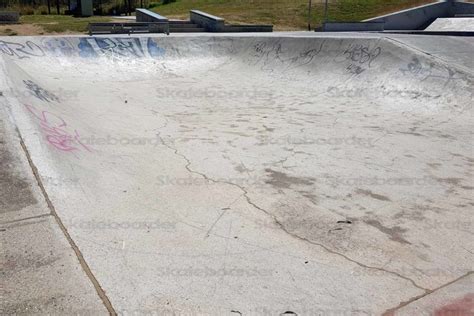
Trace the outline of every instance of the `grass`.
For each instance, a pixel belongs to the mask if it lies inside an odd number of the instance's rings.
[[[26,16],[21,16],[20,21],[23,24],[31,24],[39,26],[43,29],[45,33],[83,33],[87,31],[88,23],[104,22],[108,22],[112,19],[109,17],[102,17],[98,16],[85,18],[76,18],[72,16],[60,15],[24,15]]]
[[[179,0],[168,4],[153,3],[151,10],[168,17],[175,18],[188,18],[190,9],[197,9],[225,18],[227,22],[236,23],[274,24],[276,30],[299,30],[307,28],[308,0]],[[332,0],[329,6],[329,21],[357,21],[411,7],[433,2],[428,0]],[[312,25],[319,26],[323,20],[323,0],[313,0],[312,13]]]
[[[165,4],[166,0],[157,0],[153,2],[149,2],[151,10],[167,17],[185,19],[189,19],[189,10],[197,9],[225,18],[227,23],[273,24],[276,30],[303,30],[307,28],[308,0],[179,0]],[[329,21],[357,21],[411,7],[433,2],[433,0],[329,0]],[[102,17],[98,16],[87,18],[76,18],[72,16],[58,15],[43,15],[45,8],[38,7],[36,11],[37,15],[22,15],[20,20],[23,25],[31,25],[40,29],[41,33],[86,33],[88,23],[95,22],[110,22],[113,17]],[[313,0],[311,21],[313,28],[320,25],[323,20],[323,0]],[[16,35],[16,30],[4,31],[4,35]]]

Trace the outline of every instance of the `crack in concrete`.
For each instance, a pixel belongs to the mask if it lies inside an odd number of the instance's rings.
[[[53,216],[60,229],[74,252],[79,263],[88,278],[91,282],[99,297],[102,301],[110,316],[116,316],[117,314],[105,292],[96,278],[86,261],[80,249],[70,235],[67,229],[58,214],[43,184],[37,168],[34,163],[23,139],[18,129],[16,131],[20,140],[20,144],[26,156],[30,167],[39,187],[41,192],[50,211],[49,215]]]
[[[35,219],[52,216],[52,214],[50,213],[46,214],[44,214],[33,216],[17,219],[16,220],[6,221],[0,222],[0,225],[4,225],[21,222],[30,220]]]
[[[430,290],[419,285],[413,280],[396,272],[373,266],[370,266],[359,262],[341,253],[332,250],[328,247],[305,238],[291,232],[271,213],[255,204],[248,195],[248,191],[243,187],[234,183],[226,181],[218,181],[208,177],[206,174],[191,169],[191,162],[185,155],[181,153],[175,148],[166,143],[160,135],[161,134],[156,135],[159,137],[163,145],[173,151],[178,156],[185,160],[186,162],[185,168],[191,173],[202,176],[206,180],[215,183],[221,183],[230,185],[239,188],[242,192],[248,204],[272,218],[275,223],[280,227],[280,229],[290,236],[304,242],[321,247],[328,252],[343,258],[357,265],[366,269],[370,269],[379,271],[394,275],[411,283],[415,287],[424,291],[424,295],[430,294]]]
[[[428,295],[432,294],[437,291],[454,283],[474,273],[474,271],[470,271],[465,274],[451,281],[436,288],[432,290],[428,290],[426,293],[410,298],[408,301],[402,302],[397,306],[393,308],[387,310],[381,315],[384,316],[394,316],[396,311],[404,307],[413,303],[418,300],[423,298]]]

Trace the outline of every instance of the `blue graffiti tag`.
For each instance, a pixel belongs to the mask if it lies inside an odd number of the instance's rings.
[[[147,39],[146,47],[142,43],[141,38],[81,38],[78,45],[79,51],[79,55],[84,58],[88,58],[101,56],[124,57],[128,57],[143,58],[148,56],[153,58],[163,56],[165,52],[165,50],[157,45],[152,39]]]

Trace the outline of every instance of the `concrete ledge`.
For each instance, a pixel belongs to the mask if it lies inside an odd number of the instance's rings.
[[[415,30],[411,31],[409,30],[405,31],[399,30],[401,31],[386,31],[382,33],[395,34],[406,34],[421,35],[425,35],[446,36],[450,36],[469,37],[474,37],[474,32],[468,31],[435,31]]]
[[[156,13],[145,9],[139,8],[135,10],[136,12],[136,22],[168,22],[168,18],[167,18]]]
[[[383,22],[328,22],[323,24],[322,30],[332,32],[340,32],[361,31],[383,31],[385,23]]]
[[[420,6],[413,8],[400,11],[394,13],[365,20],[362,22],[385,22],[384,30],[422,30],[432,23],[436,18],[451,17],[461,14],[474,14],[474,4],[460,1],[441,1],[439,2]]]
[[[223,32],[273,32],[273,25],[225,25]]]
[[[190,13],[190,21],[206,29],[206,31],[213,32],[223,32],[225,28],[225,20],[219,17],[211,15],[201,11],[197,10],[191,10]]]
[[[428,25],[435,19],[439,17],[447,17],[451,15],[452,2],[438,2],[432,4],[424,5],[409,9],[400,11],[394,13],[362,21],[365,22],[385,22],[384,30],[417,30],[422,29]]]
[[[14,12],[0,11],[0,24],[12,24],[19,23],[19,12]]]

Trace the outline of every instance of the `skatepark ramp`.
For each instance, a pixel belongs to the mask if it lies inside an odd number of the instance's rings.
[[[347,34],[342,36],[312,34],[308,35],[263,35],[84,37],[0,37],[0,116],[16,129],[37,179],[72,239],[117,313],[130,316],[145,313],[184,315],[246,315],[295,313],[299,315],[378,315],[465,275],[472,268],[471,227],[462,226],[472,215],[472,128],[473,78],[471,57],[457,58],[472,50],[472,43],[462,38],[437,38],[435,47],[422,37]],[[442,55],[442,47],[465,47],[456,55]]]

